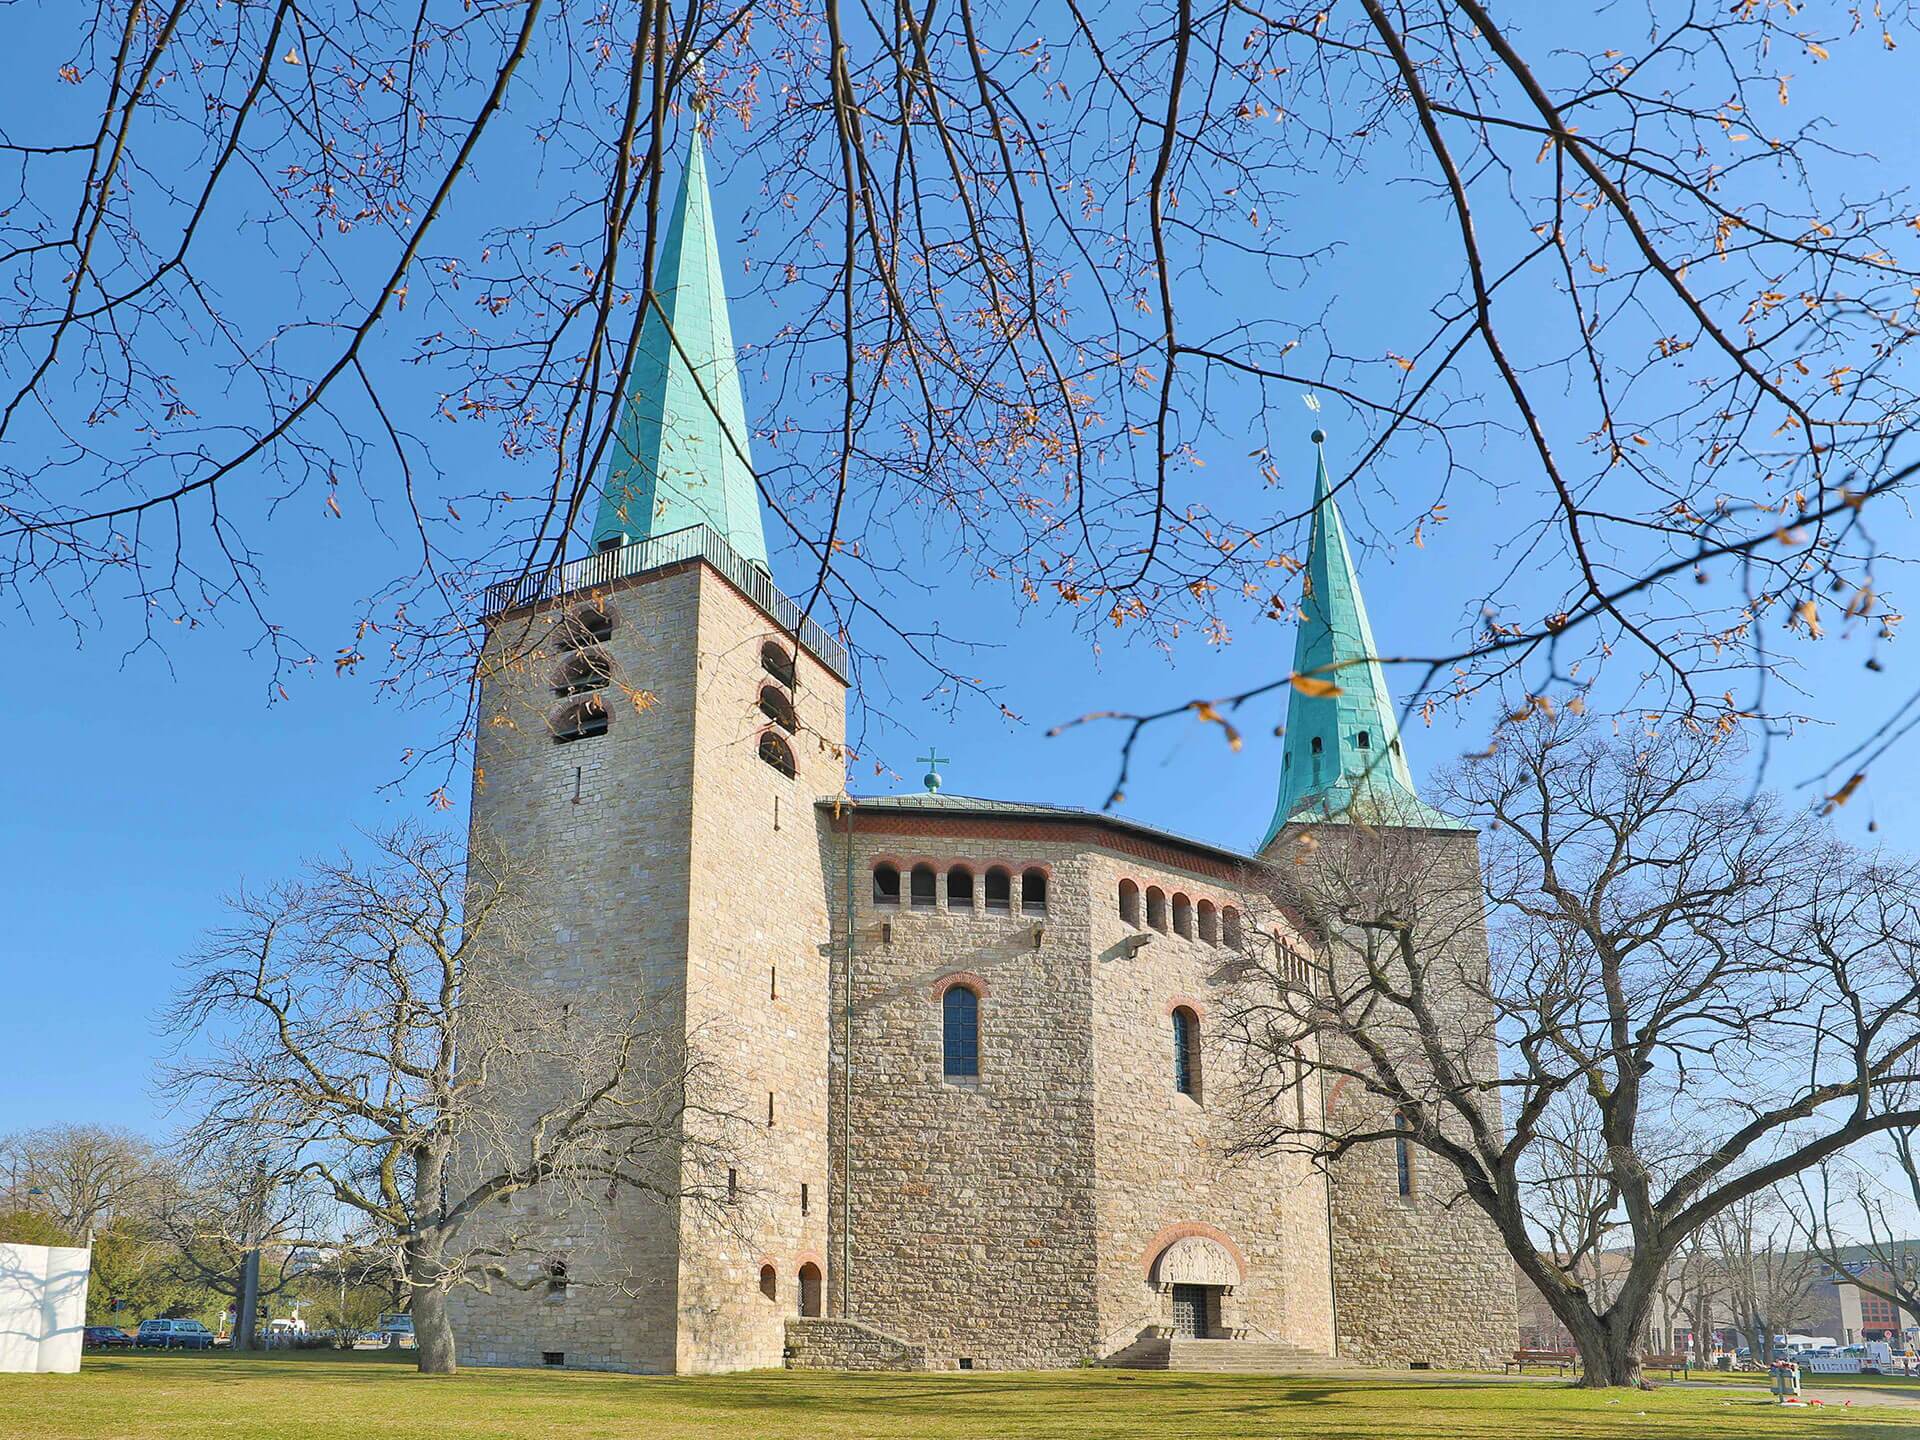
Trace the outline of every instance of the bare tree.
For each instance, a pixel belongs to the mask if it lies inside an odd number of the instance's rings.
[[[234,919],[188,961],[188,981],[170,1014],[175,1033],[193,1045],[174,1077],[207,1103],[193,1140],[273,1157],[281,1175],[318,1179],[336,1204],[357,1218],[356,1249],[385,1249],[409,1289],[422,1371],[448,1374],[457,1363],[446,1298],[456,1285],[520,1284],[524,1257],[552,1240],[505,1220],[500,1198],[538,1189],[548,1217],[617,1192],[697,1200],[713,1191],[694,1162],[682,1179],[680,1132],[699,1073],[676,1029],[653,1024],[655,996],[602,994],[591,1004],[558,1005],[519,986],[516,977],[537,971],[543,939],[528,926],[527,876],[513,871],[482,837],[463,868],[456,840],[404,827],[377,837],[374,862],[315,862],[304,878],[233,898]]]
[[[235,1309],[235,1348],[244,1348],[256,1332],[247,1306],[266,1302],[300,1280],[299,1251],[338,1231],[336,1207],[314,1173],[279,1174],[263,1153],[231,1142],[188,1152],[160,1190],[154,1212],[155,1227],[166,1243],[172,1268],[182,1278],[221,1296]]]
[[[333,658],[414,695],[467,694],[478,580],[579,555],[641,324],[662,311],[650,285],[668,189],[700,95],[705,123],[754,203],[741,271],[782,323],[750,356],[760,489],[808,610],[832,613],[965,696],[993,688],[959,635],[908,628],[891,597],[954,566],[1092,628],[1217,642],[1292,607],[1279,588],[1308,487],[1267,488],[1292,464],[1303,387],[1346,413],[1353,482],[1389,465],[1405,498],[1378,532],[1422,541],[1471,508],[1494,558],[1448,586],[1459,640],[1416,657],[1420,706],[1513,674],[1533,693],[1582,691],[1603,668],[1647,706],[1714,715],[1789,713],[1771,676],[1781,653],[1847,621],[1878,659],[1903,491],[1909,483],[1910,206],[1899,193],[1854,181],[1856,159],[1793,88],[1815,66],[1890,85],[1900,19],[1849,25],[1767,5],[1661,0],[1641,14],[1492,13],[1482,0],[1365,0],[1352,7],[1062,1],[1057,7],[776,5],[430,0],[408,8],[319,0],[208,7],[185,0],[95,0],[73,24],[67,62],[0,101],[0,257],[10,277],[0,327],[0,595],[81,624],[125,594],[150,638],[223,609],[245,616],[274,656],[270,688],[323,655],[273,622],[266,513],[367,514],[405,542],[405,560]],[[1419,235],[1390,333],[1346,268],[1363,237]],[[427,425],[485,426],[499,464],[442,467]],[[1283,676],[1124,723],[1225,712],[1288,683]],[[1368,187],[1367,204],[1294,204],[1308,185]],[[885,703],[885,675],[863,663],[864,694]]]
[[[1835,1275],[1912,1316],[1920,1316],[1920,1238],[1913,1232],[1920,1213],[1920,1131],[1903,1125],[1888,1131],[1874,1144],[1839,1156],[1799,1178],[1794,1210],[1807,1246]],[[1906,1104],[1903,1094],[1884,1103]]]
[[[1729,1308],[1754,1360],[1764,1365],[1773,1358],[1775,1336],[1783,1336],[1815,1315],[1814,1292],[1822,1276],[1817,1258],[1793,1245],[1800,1233],[1793,1215],[1777,1191],[1770,1189],[1743,1196],[1712,1217],[1705,1227],[1706,1239],[1724,1283]]]
[[[1372,1100],[1310,1140],[1327,1156],[1407,1137],[1459,1179],[1461,1202],[1479,1207],[1578,1342],[1588,1385],[1637,1383],[1645,1327],[1677,1247],[1716,1217],[1871,1135],[1920,1122],[1920,1112],[1882,1103],[1911,1079],[1920,1055],[1920,875],[1910,866],[1835,843],[1815,816],[1733,793],[1729,741],[1676,728],[1605,742],[1584,724],[1543,722],[1517,728],[1497,751],[1465,763],[1451,783],[1453,809],[1486,827],[1483,878],[1425,831],[1334,824],[1290,831],[1300,863],[1275,865],[1273,893],[1325,941],[1327,980],[1313,988],[1255,957],[1246,967],[1237,1033],[1262,1061],[1315,1032],[1322,1068]],[[1542,1179],[1579,1181],[1580,1217],[1565,1261],[1543,1249],[1533,1204]],[[1593,1292],[1583,1260],[1609,1234],[1629,1256],[1604,1301]],[[1491,968],[1472,942],[1483,910],[1490,922]],[[1288,1143],[1255,1128],[1248,1145]],[[1569,1123],[1593,1132],[1570,1150]]]
[[[28,1130],[0,1138],[0,1176],[4,1176],[5,1203],[49,1214],[75,1243],[81,1243],[94,1230],[115,1219],[149,1208],[166,1171],[161,1155],[151,1141],[128,1129],[78,1124]]]

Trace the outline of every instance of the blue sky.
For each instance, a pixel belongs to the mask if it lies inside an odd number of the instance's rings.
[[[164,1128],[168,1099],[152,1082],[164,1046],[156,1023],[177,980],[176,961],[220,915],[219,898],[242,882],[284,877],[306,856],[355,842],[356,830],[429,815],[425,783],[401,784],[403,751],[434,738],[441,718],[376,700],[370,676],[335,676],[327,660],[396,563],[395,545],[350,498],[337,520],[301,494],[255,533],[273,558],[265,577],[275,616],[322,657],[282,703],[268,704],[268,670],[241,618],[171,633],[142,649],[128,608],[107,606],[99,623],[79,631],[0,596],[0,635],[13,675],[0,714],[0,918],[0,969],[9,1003],[0,1013],[0,1131],[72,1119]],[[1049,728],[1091,710],[1149,710],[1270,680],[1291,659],[1292,628],[1244,616],[1225,648],[1189,638],[1170,655],[1111,631],[1093,640],[995,590],[943,572],[926,595],[901,595],[901,614],[992,640],[977,661],[1018,723],[977,702],[948,712],[901,659],[869,750],[906,778],[877,782],[863,765],[855,790],[916,785],[926,744],[945,754],[948,790],[1099,807],[1113,785],[1120,731],[1092,725],[1050,739]],[[1438,460],[1366,477],[1345,509],[1379,643],[1388,650],[1442,649],[1455,641],[1482,553],[1489,498],[1454,494],[1453,517],[1419,552],[1390,543],[1436,484]],[[1234,755],[1215,727],[1177,720],[1151,732],[1138,751],[1124,809],[1138,819],[1232,846],[1257,844],[1274,804],[1282,701],[1275,697],[1236,719],[1248,740]],[[1408,280],[1434,241],[1391,222],[1399,202],[1375,185],[1327,177],[1303,180],[1300,204],[1341,207],[1350,244],[1337,263],[1357,350],[1387,347],[1423,291]],[[1317,419],[1302,405],[1270,495],[1248,468],[1222,467],[1223,500],[1285,514],[1304,503],[1313,479],[1307,431],[1326,423],[1333,465],[1359,426],[1332,405]],[[1804,74],[1798,103],[1825,108],[1861,148],[1906,126],[1891,67],[1852,87]],[[1811,655],[1808,707],[1832,722],[1878,712],[1899,676],[1868,677],[1855,650]],[[1856,835],[1871,813],[1890,843],[1920,844],[1910,759],[1896,756],[1842,818]],[[1407,737],[1416,776],[1483,742],[1488,704]],[[724,138],[713,154],[723,249],[736,264],[757,198],[746,178],[729,174]],[[479,471],[504,463],[479,430],[448,425],[430,431],[442,466]],[[1776,773],[1786,782],[1817,772],[1833,747],[1818,727],[1795,742]],[[778,322],[759,302],[735,306],[735,336],[748,345]],[[57,47],[58,6],[35,12],[16,40]],[[804,574],[772,535],[776,578],[797,590]],[[55,101],[51,66],[21,73]],[[1222,273],[1215,288],[1233,296],[1236,276]]]

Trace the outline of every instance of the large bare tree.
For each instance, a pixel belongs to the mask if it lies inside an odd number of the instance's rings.
[[[1380,505],[1375,534],[1444,549],[1447,517],[1468,517],[1474,563],[1435,569],[1458,634],[1413,656],[1415,705],[1444,705],[1495,675],[1560,696],[1588,688],[1658,710],[1783,717],[1800,702],[1767,679],[1787,652],[1849,628],[1879,664],[1912,464],[1905,358],[1916,269],[1908,201],[1803,94],[1829,75],[1858,94],[1898,85],[1903,18],[1718,0],[1661,0],[1635,10],[1491,10],[1480,0],[1394,0],[1270,7],[1233,0],[1062,0],[1046,6],[539,0],[373,6],[342,0],[101,0],[55,10],[58,50],[31,50],[1,106],[0,596],[78,624],[127,604],[151,637],[234,610],[275,656],[268,692],[325,655],[410,694],[467,694],[478,580],[579,555],[650,289],[694,94],[737,195],[757,196],[739,239],[740,289],[778,318],[747,358],[760,488],[791,585],[882,656],[925,663],[950,696],[992,690],[963,627],[901,621],[895,596],[951,568],[1106,633],[1221,643],[1293,608],[1284,583],[1308,490],[1296,397],[1307,388],[1341,415],[1342,492]],[[309,546],[265,517],[366,515],[404,541],[404,559],[351,633],[303,641],[278,624],[263,582]],[[1286,686],[1284,672],[1255,687],[1121,720],[1210,717]],[[1859,720],[1841,777],[1869,769],[1883,733]],[[463,426],[491,463],[441,462],[446,427]],[[863,662],[862,693],[884,705],[892,682]]]
[[[511,868],[484,839],[464,865],[457,841],[405,827],[376,837],[374,860],[315,862],[304,878],[233,898],[233,919],[194,955],[170,1019],[185,1048],[173,1077],[205,1106],[191,1139],[267,1157],[285,1179],[315,1178],[353,1221],[350,1251],[385,1251],[409,1290],[422,1371],[450,1373],[457,1363],[447,1296],[457,1286],[524,1285],[529,1256],[543,1259],[558,1236],[548,1231],[577,1205],[609,1203],[615,1194],[698,1201],[719,1188],[693,1161],[682,1174],[681,1124],[698,1088],[698,1067],[675,1026],[654,1024],[656,996],[607,990],[563,1004],[523,987],[553,940],[530,925],[527,875]],[[489,1205],[523,1191],[539,1191],[541,1208]]]
[[[46,1213],[75,1244],[84,1243],[91,1232],[118,1218],[148,1218],[168,1168],[156,1146],[148,1138],[124,1128],[87,1124],[69,1124],[22,1131],[0,1138],[0,1203]]]
[[[1268,1125],[1252,1107],[1248,1145],[1310,1145],[1328,1157],[1407,1135],[1458,1182],[1460,1202],[1479,1207],[1580,1346],[1588,1385],[1637,1383],[1647,1323],[1679,1246],[1704,1226],[1866,1137],[1920,1122],[1920,1113],[1884,1102],[1903,1093],[1920,1060],[1920,876],[1911,865],[1836,843],[1816,815],[1740,794],[1730,740],[1677,727],[1607,739],[1585,723],[1517,725],[1495,751],[1463,765],[1446,799],[1485,828],[1482,877],[1426,832],[1348,824],[1290,831],[1299,863],[1273,867],[1274,894],[1324,940],[1326,975],[1308,987],[1288,964],[1253,955],[1243,969],[1235,1032],[1267,1074],[1278,1077],[1303,1035],[1317,1034],[1322,1069],[1372,1102],[1303,1139],[1273,1101]],[[1601,1294],[1590,1282],[1601,1246],[1627,1254]],[[1482,913],[1490,927],[1491,969],[1475,958]],[[1541,1188],[1559,1191],[1561,1204],[1543,1214]]]

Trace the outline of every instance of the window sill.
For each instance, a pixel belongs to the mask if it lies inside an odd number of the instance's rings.
[[[981,1076],[956,1076],[943,1074],[942,1079],[943,1086],[964,1091],[978,1091],[982,1089]]]

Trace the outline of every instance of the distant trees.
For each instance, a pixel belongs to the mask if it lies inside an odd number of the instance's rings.
[[[88,1233],[116,1216],[146,1208],[165,1172],[165,1163],[155,1144],[127,1129],[75,1123],[24,1131],[0,1138],[0,1184],[5,1190],[0,1203],[34,1209],[50,1217],[75,1244],[83,1244]]]
[[[213,933],[190,962],[187,982],[170,1013],[174,1032],[195,1042],[173,1077],[205,1104],[189,1140],[198,1147],[265,1156],[288,1182],[315,1181],[352,1224],[357,1250],[384,1254],[407,1289],[423,1372],[450,1373],[457,1362],[446,1297],[457,1285],[525,1285],[526,1256],[544,1254],[555,1237],[498,1200],[538,1188],[550,1217],[590,1191],[600,1201],[622,1190],[670,1200],[713,1192],[682,1177],[676,1140],[699,1076],[676,1030],[656,1028],[646,993],[563,1004],[524,987],[551,941],[532,926],[527,898],[533,882],[482,841],[466,861],[456,840],[405,827],[375,837],[372,862],[316,861],[302,878],[233,897],[231,924]]]
[[[1681,1245],[1717,1219],[1732,1228],[1765,1193],[1870,1136],[1920,1124],[1904,1085],[1920,1056],[1920,877],[1910,865],[1838,844],[1814,816],[1732,788],[1726,741],[1678,728],[1608,740],[1584,723],[1544,722],[1512,728],[1495,751],[1467,761],[1449,783],[1450,810],[1483,826],[1483,876],[1453,862],[1422,832],[1349,824],[1298,831],[1272,874],[1273,892],[1325,940],[1327,976],[1309,989],[1283,964],[1251,960],[1239,986],[1235,1032],[1267,1074],[1285,1074],[1295,1043],[1318,1034],[1322,1068],[1372,1101],[1360,1121],[1301,1137],[1287,1125],[1248,1128],[1248,1146],[1309,1145],[1327,1157],[1405,1136],[1458,1179],[1462,1202],[1479,1206],[1580,1347],[1588,1385],[1637,1383],[1648,1316]],[[1585,1260],[1605,1243],[1631,1257],[1599,1294]],[[1747,1286],[1747,1309],[1780,1313],[1778,1276]],[[1541,1221],[1541,1190],[1559,1192],[1550,1246]],[[1491,970],[1474,962],[1483,914],[1490,929]]]

